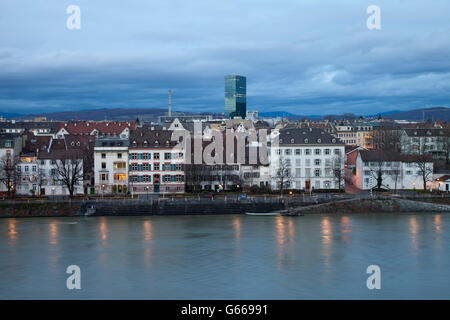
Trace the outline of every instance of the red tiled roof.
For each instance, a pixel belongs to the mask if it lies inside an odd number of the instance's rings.
[[[118,135],[124,131],[127,127],[131,130],[135,130],[136,126],[134,121],[123,122],[115,121],[103,121],[99,122],[83,121],[73,122],[65,123],[60,125],[59,130],[63,128],[70,134],[85,135],[89,135],[95,130],[99,131],[100,135]]]

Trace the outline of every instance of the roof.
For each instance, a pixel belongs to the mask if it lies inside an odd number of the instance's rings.
[[[405,162],[415,162],[425,160],[428,162],[432,162],[432,157],[429,155],[422,155],[404,154],[397,152],[392,151],[374,150],[360,150],[359,153],[361,157],[364,162],[376,162],[385,161],[392,162],[396,161]]]
[[[173,147],[178,143],[175,141],[171,141],[172,135],[175,131],[163,130],[145,130],[139,129],[134,131],[130,135],[130,148],[152,148]]]
[[[303,129],[296,128],[292,129],[281,129],[279,137],[279,145],[316,145],[320,144],[325,145],[345,145],[340,139],[333,136],[329,133],[321,129],[315,128],[307,128]]]
[[[70,149],[66,150],[64,149],[60,149],[54,150],[52,149],[49,153],[48,150],[38,152],[37,159],[49,159],[53,160],[68,159],[81,159],[87,157],[87,154],[85,150],[75,149]]]
[[[127,128],[133,131],[136,127],[135,122],[129,121],[125,122],[113,121],[103,121],[99,122],[89,121],[78,121],[76,122],[72,122],[61,124],[59,127],[59,129],[65,128],[64,129],[71,134],[86,135],[90,135],[95,129],[102,135],[119,135]]]
[[[423,129],[404,129],[405,133],[409,136],[412,137],[416,136],[421,137],[431,136],[429,137],[435,136],[433,137],[440,136],[450,136],[450,130],[448,129],[443,129],[439,128],[433,129],[425,129],[421,128]]]
[[[111,138],[100,138],[96,140],[94,146],[97,147],[128,147],[129,145],[130,144],[128,139],[123,139],[115,137]]]
[[[446,181],[450,180],[450,175],[445,175],[440,177],[436,180],[439,181]]]

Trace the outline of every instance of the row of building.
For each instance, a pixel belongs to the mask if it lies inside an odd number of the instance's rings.
[[[308,191],[327,189],[343,189],[346,184],[364,190],[380,187],[391,189],[414,189],[437,188],[448,190],[444,174],[436,175],[435,161],[449,161],[449,129],[446,123],[408,123],[356,120],[322,121],[275,119],[259,119],[256,111],[251,113],[251,119],[214,119],[210,117],[174,116],[163,117],[159,123],[142,123],[130,121],[22,122],[0,122],[0,192],[9,193],[43,195],[180,193],[196,190],[229,190],[252,186],[264,189],[292,189]],[[236,143],[232,150],[226,142],[230,133]],[[250,156],[252,152],[259,154],[255,163]],[[239,149],[243,149],[244,157],[238,159]],[[238,136],[243,138],[243,145],[238,146]],[[173,136],[184,138],[183,144]],[[201,148],[199,160],[195,153]],[[200,144],[193,143],[200,136]],[[259,137],[255,142],[251,137]]]

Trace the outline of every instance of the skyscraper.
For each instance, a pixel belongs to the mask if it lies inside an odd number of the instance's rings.
[[[231,118],[238,116],[244,119],[246,116],[246,77],[237,75],[229,75],[225,77],[225,114]]]

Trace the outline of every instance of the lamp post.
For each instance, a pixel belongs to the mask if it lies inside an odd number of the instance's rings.
[[[105,184],[102,184],[102,200],[104,198],[104,194]]]
[[[149,187],[149,186],[146,186],[145,188],[147,192],[147,199],[148,201]]]

